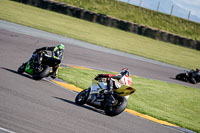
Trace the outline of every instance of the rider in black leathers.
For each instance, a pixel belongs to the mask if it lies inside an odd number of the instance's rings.
[[[200,69],[196,68],[195,72],[193,69],[192,72],[193,76],[195,79],[199,79],[200,77]]]

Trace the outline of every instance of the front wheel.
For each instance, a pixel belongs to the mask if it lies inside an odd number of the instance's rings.
[[[113,106],[109,106],[111,105],[107,104],[104,109],[106,115],[113,116],[114,116],[118,115],[124,111],[127,106],[127,101],[125,97],[121,96],[116,96],[118,97],[115,97],[117,103]]]
[[[25,63],[23,64],[18,68],[17,72],[20,74],[22,74],[25,70],[26,64]]]
[[[39,80],[45,77],[49,76],[50,68],[50,67],[46,65],[47,66],[44,66],[43,70],[39,73],[33,74],[32,78],[33,76],[33,79],[38,80]]]
[[[188,81],[187,77],[185,73],[181,73],[181,74],[176,75],[176,79],[179,80],[187,82]]]
[[[85,89],[87,90],[84,90],[79,93],[78,94],[75,99],[75,103],[78,105],[82,105],[85,104],[88,98],[89,94],[89,89]]]

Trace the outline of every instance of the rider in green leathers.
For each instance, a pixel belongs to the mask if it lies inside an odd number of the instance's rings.
[[[52,56],[47,58],[46,62],[49,66],[53,68],[52,70],[53,70],[50,74],[50,76],[54,79],[55,79],[58,72],[58,68],[60,64],[62,59],[63,59],[64,55],[64,49],[66,47],[62,44],[60,44],[54,47],[43,47],[38,49],[37,48],[35,52],[41,52],[43,50],[51,51],[52,52]]]

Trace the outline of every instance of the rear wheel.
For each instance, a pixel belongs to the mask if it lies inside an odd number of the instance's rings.
[[[85,104],[88,98],[89,94],[89,89],[85,89],[87,90],[84,90],[79,93],[78,94],[75,99],[75,103],[78,105],[82,105]]]
[[[34,74],[33,75],[33,79],[38,80],[39,80],[45,77],[49,76],[50,68],[49,66],[45,65],[43,69],[40,73]]]
[[[192,84],[196,84],[197,83],[195,79],[193,78],[191,78],[190,81]]]
[[[126,98],[121,96],[116,96],[118,97],[115,97],[117,103],[113,106],[110,106],[108,103],[105,107],[104,110],[106,114],[110,116],[114,116],[118,115],[124,111],[127,106],[127,102]]]

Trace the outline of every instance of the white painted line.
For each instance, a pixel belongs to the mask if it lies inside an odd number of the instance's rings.
[[[14,132],[4,128],[0,127],[0,133],[16,133]]]

